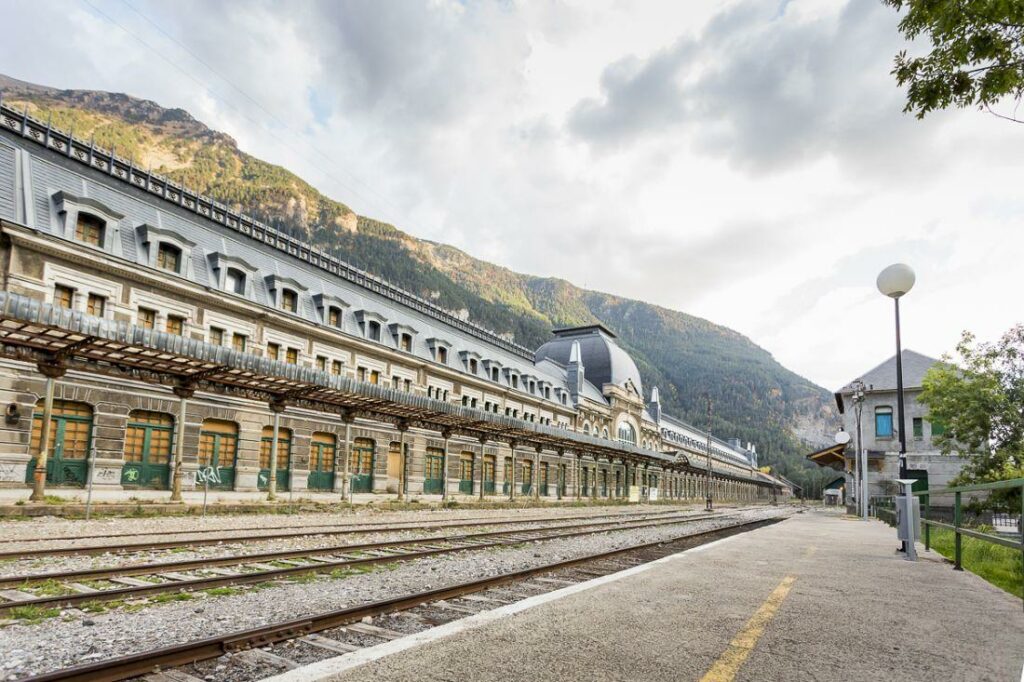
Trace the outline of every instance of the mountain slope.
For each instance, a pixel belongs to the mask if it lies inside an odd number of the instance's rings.
[[[834,429],[835,416],[828,391],[782,367],[771,355],[737,332],[696,317],[643,302],[583,289],[561,279],[527,276],[477,259],[453,247],[415,238],[386,223],[354,214],[348,206],[325,196],[293,173],[244,153],[230,136],[209,129],[182,109],[169,109],[122,94],[46,88],[0,76],[0,87],[4,100],[60,127],[134,160],[137,166],[155,170],[283,230],[329,250],[354,265],[381,276],[456,313],[534,348],[547,340],[553,327],[601,322],[615,331],[637,362],[646,387],[659,386],[666,411],[705,428],[705,394],[714,400],[713,432],[721,437],[757,442],[763,462],[801,484],[822,478],[822,473],[806,465],[802,455]]]

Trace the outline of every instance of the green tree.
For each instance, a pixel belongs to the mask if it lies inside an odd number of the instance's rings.
[[[967,461],[956,483],[986,482],[1024,477],[1024,325],[1016,325],[994,343],[978,342],[971,333],[965,331],[957,347],[958,363],[946,355],[946,363],[937,364],[925,376],[921,400],[929,409],[928,419],[933,423],[944,426],[946,431],[935,439],[945,454],[956,452]]]
[[[906,49],[896,56],[893,74],[900,85],[908,87],[905,112],[915,112],[919,119],[935,109],[977,106],[997,116],[1018,122],[1024,122],[1012,116],[993,111],[992,106],[1007,97],[1019,102],[1024,91],[1024,2],[1020,0],[881,0],[898,11],[906,10],[899,24],[899,30],[910,42],[927,36],[933,49],[924,56],[908,56]]]

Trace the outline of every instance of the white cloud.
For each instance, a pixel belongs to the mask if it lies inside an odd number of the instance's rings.
[[[1017,274],[1024,238],[1014,227],[1022,208],[1015,172],[1024,142],[1017,128],[974,111],[940,113],[921,123],[901,113],[903,95],[888,74],[899,46],[895,13],[877,2],[821,0],[774,2],[647,2],[614,0],[537,3],[430,0],[406,3],[261,1],[246,4],[198,2],[126,4],[117,0],[70,3],[21,0],[5,8],[13,27],[0,45],[0,72],[52,86],[120,90],[189,112],[234,136],[245,150],[293,169],[330,195],[420,237],[451,243],[471,253],[527,273],[565,277],[577,284],[674,307],[734,327],[773,352],[783,364],[832,389],[892,353],[891,306],[873,289],[876,271],[896,260],[911,262],[919,271],[919,285],[905,300],[905,345],[935,355],[951,347],[963,327],[991,337],[1020,319]]]

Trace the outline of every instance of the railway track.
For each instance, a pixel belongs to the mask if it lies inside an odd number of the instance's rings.
[[[689,523],[728,516],[696,515],[678,512],[668,517],[661,514],[625,522],[621,520],[560,524],[532,528],[430,536],[420,538],[307,549],[295,549],[242,555],[9,576],[0,578],[0,615],[28,607],[48,609],[103,602],[140,599],[161,594],[187,592],[246,584],[254,584],[312,574],[353,571],[363,567],[400,562],[467,551],[500,547],[528,542],[559,539],[598,533]]]
[[[704,531],[681,534],[673,538],[626,547],[444,587],[404,595],[245,630],[230,632],[199,640],[58,670],[28,678],[33,682],[112,682],[178,668],[182,674],[209,680],[219,677],[210,661],[228,655],[232,681],[246,677],[236,666],[247,666],[256,670],[249,679],[257,679],[298,665],[341,654],[426,629],[529,596],[615,572],[723,537],[775,523],[783,516],[736,523]],[[378,625],[366,623],[376,618]]]
[[[280,527],[298,529],[289,532],[266,534],[232,535],[228,534],[214,537],[190,537],[141,543],[123,543],[74,547],[54,547],[12,550],[0,552],[0,560],[17,560],[55,556],[92,555],[202,546],[226,543],[263,541],[300,538],[317,536],[359,535],[441,528],[454,528],[480,526],[502,526],[546,521],[551,518],[537,517],[526,519],[512,519],[500,517],[494,520],[483,517],[473,520],[462,519],[445,523],[401,522],[384,525],[351,524],[335,527],[325,526],[286,526]],[[633,512],[628,513],[590,514],[558,517],[558,520],[574,520],[608,518],[628,518],[640,516],[679,514],[678,508],[665,511]],[[206,531],[188,531],[180,533],[156,533],[138,534],[139,536],[154,535],[186,535],[190,533],[219,532],[230,533],[222,529]],[[15,541],[21,543],[50,542],[55,538],[35,538]],[[87,538],[65,538],[65,541],[73,541]],[[93,536],[100,539],[108,536]]]

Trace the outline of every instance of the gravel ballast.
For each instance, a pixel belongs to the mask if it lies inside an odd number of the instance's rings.
[[[774,507],[721,512],[720,518],[641,529],[615,531],[563,540],[531,542],[513,547],[469,552],[412,561],[341,579],[324,576],[299,583],[276,583],[266,588],[240,589],[238,593],[215,597],[202,593],[188,595],[186,600],[147,605],[137,610],[117,609],[94,615],[71,609],[32,625],[16,623],[0,629],[0,680],[13,680],[56,669],[254,627],[394,596],[443,586],[646,542],[651,542],[728,525],[738,521],[776,517],[788,513]]]

